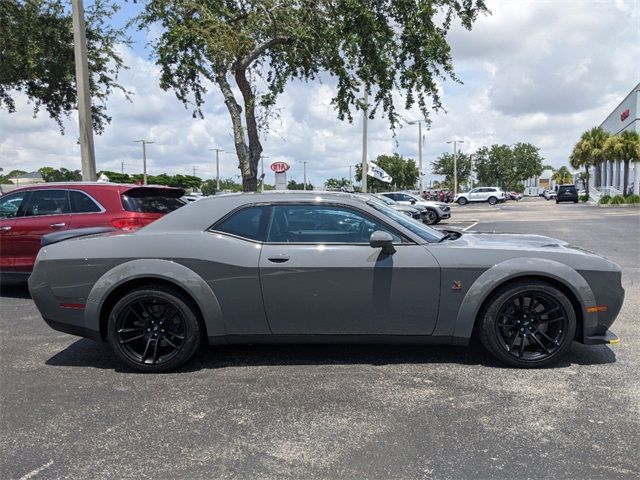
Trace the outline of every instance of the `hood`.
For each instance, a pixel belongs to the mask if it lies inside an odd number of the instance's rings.
[[[464,241],[470,246],[476,246],[481,248],[514,249],[524,250],[529,249],[544,249],[573,248],[570,244],[564,241],[550,237],[539,235],[515,234],[479,233],[466,233],[459,239]]]

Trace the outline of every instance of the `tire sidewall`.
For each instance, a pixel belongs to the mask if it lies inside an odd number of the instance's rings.
[[[555,363],[568,352],[574,339],[577,326],[577,321],[573,306],[570,301],[561,291],[547,283],[535,281],[529,282],[520,282],[502,289],[494,294],[481,314],[481,322],[480,333],[482,342],[485,346],[494,356],[507,365],[526,368],[535,368],[547,366]],[[550,356],[536,361],[518,359],[509,354],[499,342],[497,337],[496,330],[497,315],[501,307],[508,299],[517,294],[526,292],[539,292],[548,294],[558,301],[564,309],[567,316],[568,326],[564,341],[560,348]]]
[[[497,198],[493,196],[492,196],[487,199],[489,200],[487,200],[490,205],[494,205],[498,203],[497,200]]]
[[[428,209],[427,212],[427,222],[424,222],[428,225],[433,225],[438,223],[438,215],[434,210]]]
[[[464,197],[462,197],[457,200],[458,204],[462,206],[467,204],[468,202],[468,200]]]
[[[183,296],[170,290],[162,288],[141,288],[133,291],[121,298],[110,312],[108,323],[108,340],[117,357],[132,368],[142,372],[162,372],[176,369],[190,359],[197,349],[200,343],[201,335],[199,323],[193,308]],[[168,302],[181,314],[184,320],[186,331],[184,343],[179,353],[168,362],[158,365],[149,365],[135,362],[126,355],[118,341],[116,327],[118,317],[132,302],[150,297],[155,297]]]

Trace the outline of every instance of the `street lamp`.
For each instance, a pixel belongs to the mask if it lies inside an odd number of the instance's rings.
[[[421,196],[424,190],[423,179],[423,151],[422,124],[425,120],[417,120],[415,121],[407,121],[408,125],[413,125],[418,124],[419,128],[419,141],[418,148],[419,166],[418,164],[419,172],[419,192]]]
[[[303,164],[303,190],[307,191],[307,182],[306,169],[307,161],[304,161]]]
[[[141,143],[143,148],[143,184],[146,185],[147,183],[147,172],[146,151],[146,144],[152,144],[156,142],[152,141],[148,141],[143,139],[141,140],[135,140],[134,143]]]
[[[367,161],[367,132],[368,110],[368,86],[365,86],[364,92],[363,103],[364,104],[363,111],[363,137],[362,160],[362,172],[361,189],[362,193],[367,193],[367,174],[368,170]]]
[[[210,151],[215,151],[216,153],[216,192],[217,194],[220,190],[220,184],[219,165],[219,154],[220,152],[224,152],[224,150],[217,148],[209,148]]]
[[[464,141],[455,139],[457,140],[454,140],[448,141],[445,143],[449,144],[453,143],[454,147],[454,198],[456,194],[457,196],[457,144],[460,143],[464,143]]]

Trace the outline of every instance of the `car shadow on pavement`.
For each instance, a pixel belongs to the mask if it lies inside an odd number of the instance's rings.
[[[0,278],[0,297],[13,298],[20,298],[27,299],[31,298],[29,293],[28,286],[26,279],[22,278],[17,279],[9,278]]]
[[[179,372],[190,372],[211,369],[264,366],[341,365],[443,364],[478,365],[495,368],[512,369],[498,362],[479,345],[474,343],[468,347],[417,345],[256,345],[203,347],[196,354]],[[52,366],[101,368],[130,373],[136,373],[118,360],[108,344],[82,339],[75,342],[49,359],[46,364]],[[614,363],[616,359],[614,351],[604,345],[587,347],[574,342],[571,351],[561,362],[550,368],[565,368],[575,364],[580,365],[590,365]]]

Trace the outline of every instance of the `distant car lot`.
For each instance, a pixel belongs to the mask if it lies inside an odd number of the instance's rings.
[[[210,348],[200,352],[188,371],[152,377],[121,370],[109,347],[55,332],[44,324],[21,286],[3,286],[0,302],[0,357],[2,361],[0,464],[3,478],[19,478],[37,471],[42,478],[140,477],[140,472],[155,477],[402,478],[503,478],[507,477],[602,478],[637,478],[640,473],[637,460],[640,351],[636,314],[640,307],[640,215],[637,209],[602,209],[571,203],[558,205],[538,199],[494,205],[453,206],[451,219],[441,222],[440,228],[544,234],[563,239],[604,255],[622,266],[626,301],[615,328],[623,343],[616,347],[584,347],[576,343],[561,367],[523,372],[501,367],[480,349],[401,346],[278,346]]]

